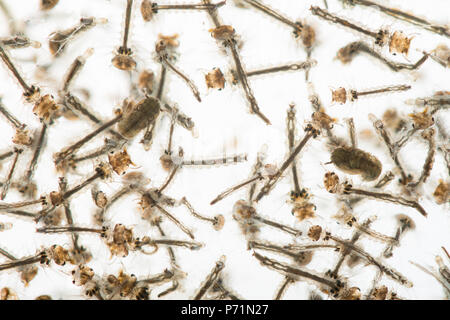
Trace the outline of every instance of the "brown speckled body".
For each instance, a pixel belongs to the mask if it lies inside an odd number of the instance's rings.
[[[376,179],[380,174],[382,170],[382,165],[380,161],[374,156],[362,150],[356,148],[348,147],[341,147],[335,149],[332,153],[331,158],[331,162],[337,167],[343,171],[349,174],[357,174],[362,176],[366,180],[370,181]]]
[[[132,138],[138,134],[142,129],[146,128],[148,124],[154,122],[158,116],[160,112],[160,102],[158,99],[151,97],[147,97],[132,106],[124,111],[124,115],[122,120],[118,124],[118,132],[126,138]]]

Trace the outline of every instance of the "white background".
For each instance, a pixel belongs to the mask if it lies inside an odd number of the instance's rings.
[[[175,249],[179,265],[188,275],[182,283],[182,288],[164,299],[190,299],[220,256],[226,255],[226,266],[222,273],[226,285],[244,299],[272,299],[283,278],[281,274],[261,266],[246,247],[246,240],[232,216],[232,208],[237,199],[246,199],[248,190],[244,188],[212,207],[208,203],[223,190],[249,177],[257,152],[267,145],[267,163],[281,164],[288,154],[286,112],[291,101],[297,104],[297,139],[301,139],[304,125],[312,113],[303,72],[282,73],[251,78],[250,83],[261,110],[273,122],[270,127],[251,113],[242,89],[228,84],[223,91],[207,90],[203,76],[215,66],[227,73],[234,64],[231,57],[224,54],[208,31],[214,25],[205,12],[160,11],[151,22],[144,23],[139,11],[140,1],[135,1],[129,42],[137,62],[137,69],[133,74],[133,81],[144,68],[153,70],[158,77],[160,67],[154,59],[154,46],[158,33],[167,35],[178,33],[180,42],[176,65],[193,79],[201,91],[202,102],[198,103],[182,80],[169,70],[164,93],[164,100],[177,103],[183,112],[192,117],[198,131],[197,139],[181,127],[175,127],[174,145],[183,147],[187,159],[220,157],[224,154],[248,153],[248,162],[223,167],[183,168],[166,190],[167,194],[178,199],[185,195],[196,210],[205,215],[223,214],[226,219],[225,228],[219,232],[213,230],[210,224],[194,219],[183,206],[168,210],[195,231],[196,239],[206,245],[200,250]],[[26,35],[44,45],[39,49],[23,49],[11,51],[11,55],[27,81],[39,84],[43,92],[56,96],[64,75],[74,58],[91,46],[95,50],[72,87],[81,96],[79,89],[89,89],[88,105],[104,119],[113,118],[113,112],[130,93],[129,75],[111,66],[110,60],[121,42],[126,1],[86,0],[73,1],[63,0],[51,11],[43,13],[38,10],[38,1],[15,0],[6,2],[16,20],[26,21]],[[404,116],[415,109],[404,103],[405,99],[432,95],[437,90],[448,90],[448,71],[430,59],[416,72],[393,72],[379,62],[367,56],[356,57],[350,65],[343,65],[333,58],[338,49],[352,41],[360,39],[361,35],[311,16],[310,5],[323,6],[323,1],[265,0],[275,9],[293,19],[303,19],[315,28],[317,40],[312,56],[319,63],[311,70],[310,77],[329,114],[340,122],[334,127],[337,134],[347,139],[347,130],[342,120],[353,116],[357,131],[370,130],[370,137],[358,136],[359,147],[377,156],[383,164],[383,173],[394,168],[385,146],[377,136],[367,116],[370,112],[380,118],[387,108],[394,108]],[[394,251],[394,257],[385,261],[414,283],[413,288],[405,288],[385,277],[380,281],[403,297],[415,299],[444,299],[446,293],[438,282],[408,262],[412,260],[436,271],[434,257],[442,254],[441,245],[450,249],[448,204],[438,206],[431,195],[440,179],[449,179],[442,154],[437,153],[433,170],[421,192],[420,202],[430,215],[426,219],[413,209],[373,200],[364,200],[354,209],[359,221],[376,214],[379,218],[371,227],[390,236],[396,234],[395,213],[405,213],[413,219],[417,228],[402,239],[402,246]],[[302,186],[308,188],[317,207],[316,218],[299,223],[291,214],[291,206],[287,201],[292,185],[291,170],[256,207],[260,215],[307,231],[311,225],[317,224],[345,238],[350,238],[353,231],[332,219],[341,204],[323,189],[323,174],[334,169],[342,179],[346,175],[330,165],[324,137],[308,143],[297,161]],[[218,11],[224,23],[233,25],[243,42],[241,55],[244,66],[247,70],[306,60],[306,53],[300,42],[293,37],[292,29],[251,8],[242,10],[230,1]],[[108,249],[96,235],[80,234],[80,242],[91,250],[95,258],[89,264],[98,275],[116,274],[121,269],[142,279],[169,267],[167,252],[162,247],[155,255],[147,256],[131,252],[127,258],[111,258]],[[330,11],[358,22],[374,30],[384,27],[414,36],[408,58],[402,56],[390,57],[400,62],[415,61],[422,56],[418,50],[432,50],[440,43],[450,44],[446,38],[398,21],[369,8],[343,8],[339,1],[328,0]],[[16,271],[0,272],[0,287],[12,287],[22,299],[33,299],[40,294],[49,294],[55,299],[83,299],[82,288],[72,285],[70,273],[74,266],[40,267],[37,277],[25,289]],[[93,130],[94,126],[85,121],[71,121],[61,118],[49,129],[49,138],[34,175],[40,195],[57,189],[58,179],[52,160],[53,154]],[[35,222],[1,214],[0,222],[13,222],[13,229],[0,233],[0,246],[18,257],[32,255],[40,248],[55,244],[70,246],[70,235],[37,235]],[[150,187],[160,186],[167,177],[158,160],[167,144],[169,119],[163,115],[158,123],[152,148],[146,153],[138,142],[142,134],[137,136],[128,150],[136,166],[129,171],[142,171],[151,180]],[[35,131],[41,130],[30,105],[23,101],[20,88],[3,64],[0,68],[0,93],[6,106],[22,121]],[[72,27],[83,17],[108,18],[108,24],[95,27],[72,40],[61,57],[53,59],[48,50],[48,36],[51,32]],[[112,207],[108,214],[111,223],[122,223],[135,229],[136,234],[158,235],[157,231],[139,216],[138,195],[130,195]],[[406,92],[375,96],[344,105],[331,104],[331,89],[342,86],[361,90],[396,84],[410,84],[413,88]],[[416,13],[432,21],[448,24],[449,1],[383,1],[383,3]],[[418,177],[426,156],[427,145],[416,136],[399,154],[406,171]],[[91,226],[94,209],[89,187],[72,197],[71,207],[76,225]],[[366,294],[377,271],[373,266],[359,265],[352,269],[344,266],[341,273]],[[330,251],[318,251],[308,268],[323,273],[336,263],[338,255]],[[315,285],[298,281],[287,290],[285,299],[306,299]],[[76,185],[92,172],[98,161],[86,161],[75,174],[68,175],[69,186]],[[263,228],[259,238],[283,244],[292,243],[292,238],[270,228]],[[380,255],[385,245],[363,237],[358,243],[375,256]],[[5,149],[11,145],[12,129],[2,118],[0,148]],[[120,177],[115,176],[99,185],[109,196],[121,188]],[[187,237],[166,220],[163,225],[170,238],[183,239]],[[18,179],[28,164],[31,151],[26,151],[13,178]],[[47,79],[36,80],[37,66],[49,66]],[[0,35],[8,35],[7,20],[0,14]],[[21,200],[18,191],[10,190],[5,201],[12,202]],[[354,185],[366,188],[372,186],[355,176],[349,176]],[[449,116],[441,112],[436,115],[449,132]],[[0,177],[6,179],[11,159],[3,162]],[[82,150],[91,150],[103,142],[99,136]],[[398,185],[394,182],[385,189],[395,193]],[[157,287],[151,294],[154,298],[162,289]],[[386,48],[381,53],[391,56]],[[309,240],[297,239],[298,244]],[[2,256],[0,263],[8,262]],[[36,63],[29,60],[36,56]]]

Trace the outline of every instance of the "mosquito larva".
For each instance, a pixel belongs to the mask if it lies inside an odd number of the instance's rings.
[[[193,300],[201,300],[208,290],[217,280],[222,270],[224,269],[225,265],[225,256],[222,256],[216,263],[215,267],[213,269],[208,275],[201,286],[197,291],[197,292],[193,298]]]
[[[436,150],[435,137],[435,130],[432,128],[428,128],[422,132],[422,138],[428,142],[428,153],[423,166],[422,172],[420,176],[417,181],[418,182],[408,184],[408,187],[416,188],[420,183],[425,183],[430,174],[433,167],[434,162],[434,158]]]
[[[396,53],[396,52],[407,55],[409,50],[410,44],[412,37],[410,38],[406,37],[401,31],[396,31],[391,34],[386,30],[381,29],[376,32],[370,30],[364,29],[364,28],[346,20],[328,12],[328,11],[312,5],[310,9],[312,14],[318,16],[323,19],[339,24],[352,29],[365,35],[371,37],[375,39],[375,44],[376,44],[382,47],[388,45],[389,45],[389,51]]]
[[[332,91],[332,102],[337,102],[343,104],[345,104],[347,100],[354,101],[358,99],[359,97],[367,95],[383,93],[388,92],[405,91],[410,89],[412,87],[409,85],[392,85],[394,86],[389,86],[378,89],[371,90],[365,91],[358,91],[353,89],[349,89],[341,88]]]
[[[154,192],[153,189],[143,193],[140,204],[143,210],[151,210],[155,207],[164,215],[172,221],[175,225],[192,239],[195,238],[191,230],[186,227],[176,218],[166,210],[162,206],[157,203],[161,200],[157,198],[162,196],[158,191]]]
[[[264,179],[264,178],[259,172],[257,175],[250,178],[239,184],[228,189],[220,194],[210,202],[210,205],[214,205],[216,203],[220,201],[235,191],[256,181],[258,181]]]
[[[23,151],[23,149],[15,149],[14,151],[16,154],[14,158],[9,172],[7,178],[2,187],[2,190],[0,195],[0,199],[3,200],[5,198],[9,188],[11,181],[17,162],[20,155]]]
[[[238,200],[235,204],[233,208],[233,218],[240,223],[241,227],[245,233],[253,234],[259,231],[259,229],[255,222],[259,222],[278,229],[282,231],[297,237],[303,233],[299,230],[288,226],[262,217],[258,215],[254,207],[250,204],[243,200]]]
[[[395,242],[390,243],[386,248],[383,253],[383,256],[386,258],[392,257],[393,253],[394,246],[398,246],[400,243],[401,236],[406,232],[415,228],[415,225],[413,220],[407,216],[402,214],[399,214],[395,216],[398,224],[398,227],[394,238]]]
[[[365,259],[370,263],[377,267],[381,271],[393,279],[408,287],[412,287],[414,285],[402,275],[391,268],[384,265],[362,249],[346,240],[341,239],[328,233],[327,232],[326,239],[330,239],[344,246],[349,248],[358,255]]]
[[[316,275],[311,272],[302,269],[296,268],[261,255],[254,251],[253,255],[261,264],[284,274],[292,277],[299,278],[306,278],[318,283],[326,286],[331,288],[332,293],[338,293],[343,285],[339,280],[334,280],[323,277]]]
[[[398,244],[398,239],[382,234],[372,229],[368,226],[365,226],[357,221],[356,217],[344,207],[341,214],[335,216],[338,220],[346,224],[351,227],[355,227],[356,229],[369,236],[375,239],[380,240],[389,244]],[[377,218],[375,217],[367,219],[372,222]],[[367,224],[367,220],[366,222],[363,224]]]
[[[63,104],[73,112],[78,114],[79,113],[80,113],[86,117],[93,123],[98,124],[102,124],[103,122],[94,115],[84,104],[80,99],[69,92],[68,92],[64,95],[63,100]],[[118,140],[122,140],[124,139],[121,134],[120,134],[116,131],[112,129],[109,129],[108,132],[112,134]]]
[[[306,144],[311,137],[317,137],[319,132],[310,124],[305,129],[306,133],[304,137],[296,146],[281,166],[279,170],[271,177],[269,179],[266,183],[262,188],[256,197],[255,201],[257,202],[263,197],[268,194],[279,179],[283,173],[295,159],[295,158],[300,152]]]
[[[155,14],[156,14],[161,10],[214,10],[226,4],[226,1],[222,1],[215,4],[206,3],[200,4],[175,4],[161,5],[155,2],[148,0],[143,0],[140,8],[142,16],[144,21],[148,22],[152,20]]]
[[[33,41],[29,39],[29,38],[22,35],[16,35],[16,36],[5,38],[0,38],[0,44],[7,48],[11,49],[26,48],[32,46],[30,47],[36,48],[36,49],[41,47],[41,43],[37,41]]]
[[[265,74],[269,74],[279,72],[287,71],[308,70],[317,64],[317,60],[311,59],[306,61],[302,62],[295,63],[278,66],[251,71],[247,71],[246,73],[247,77],[255,76]]]
[[[29,146],[32,144],[33,140],[30,134],[29,133],[28,129],[26,129],[26,124],[21,123],[16,117],[9,112],[3,104],[2,102],[2,98],[0,96],[0,112],[8,121],[11,125],[15,128],[16,132],[12,140],[14,142],[13,143],[21,145]]]
[[[234,164],[242,162],[247,161],[247,154],[236,154],[238,155],[229,156],[225,156],[221,158],[212,159],[192,160],[180,160],[179,166],[206,166],[221,165]]]
[[[345,3],[351,5],[360,5],[365,6],[376,9],[384,13],[393,17],[407,22],[421,27],[429,31],[434,32],[438,34],[443,35],[450,37],[450,31],[448,27],[444,25],[442,26],[435,23],[430,22],[422,18],[417,17],[412,14],[400,10],[395,8],[386,7],[379,3],[373,1],[367,0],[341,0]]]
[[[193,250],[197,250],[202,247],[202,244],[197,242],[187,241],[178,240],[166,239],[151,239],[150,237],[146,236],[141,239],[137,240],[135,245],[137,249],[141,249],[141,247],[147,245],[154,246],[156,251],[159,245],[175,246],[189,248],[187,249]]]
[[[133,53],[131,49],[127,47],[128,42],[128,38],[130,26],[132,9],[133,4],[133,0],[127,0],[127,4],[125,16],[125,24],[123,36],[123,40],[122,44],[118,49],[116,55],[112,58],[111,63],[112,61],[113,66],[121,70],[130,71],[136,69],[136,63],[132,56]]]
[[[101,132],[107,129],[116,123],[122,120],[124,115],[119,111],[118,115],[95,130],[81,139],[77,142],[63,149],[59,152],[54,155],[55,163],[57,165],[62,161],[69,157],[75,152],[81,148],[84,144],[88,142]]]
[[[409,99],[405,101],[406,104],[413,105],[420,107],[428,106],[437,108],[442,107],[449,107],[450,105],[450,92],[446,91],[437,91],[439,92],[435,92],[433,96],[413,99]]]
[[[272,9],[258,1],[254,0],[241,0],[245,3],[252,6],[257,9],[261,11],[275,19],[293,28],[294,35],[297,37],[301,35],[303,30],[303,24],[299,22],[294,22]]]
[[[255,241],[248,241],[248,249],[258,249],[270,251],[274,252],[293,258],[297,265],[306,265],[310,263],[313,257],[313,250],[305,250],[289,249],[270,243]]]
[[[49,49],[51,54],[56,57],[60,55],[64,50],[70,39],[74,37],[78,33],[85,31],[94,26],[98,24],[102,24],[107,22],[107,19],[103,18],[97,19],[93,17],[87,18],[81,18],[79,24],[69,29],[61,31],[57,31],[50,34],[49,39]]]
[[[359,189],[354,188],[350,185],[344,183],[344,194],[353,194],[365,196],[382,200],[410,207],[415,209],[426,218],[428,215],[424,209],[417,201],[413,200],[409,200],[405,198],[400,196],[396,196],[386,193],[381,193],[375,192]]]
[[[158,55],[159,61],[174,72],[184,80],[191,90],[198,102],[201,102],[200,92],[196,86],[191,79],[181,72],[178,68],[173,65],[170,61],[172,57],[170,56],[168,51],[168,47],[170,47],[170,43],[168,44],[164,37],[160,37],[160,40],[157,42],[155,51]]]
[[[399,63],[388,59],[384,57],[364,42],[362,41],[355,41],[345,46],[338,50],[336,58],[345,64],[351,62],[355,56],[361,52],[364,52],[386,64],[392,71],[397,72],[404,69],[407,70],[416,70],[428,59],[429,55],[425,53],[416,63],[412,64]]]
[[[389,151],[390,155],[401,174],[401,178],[400,182],[405,185],[406,185],[409,180],[398,158],[398,148],[396,148],[396,144],[393,143],[391,138],[387,131],[385,130],[383,122],[371,114],[368,117],[372,120],[374,128],[381,137],[385,143]]]
[[[431,58],[446,68],[450,67],[450,49],[444,44],[439,44],[435,49],[430,52],[433,54],[429,54],[430,58]],[[422,53],[427,54],[425,51]]]
[[[221,23],[216,10],[208,9],[208,12],[216,28],[210,30],[212,36],[217,40],[222,41],[223,45],[229,48],[232,56],[237,74],[238,79],[245,93],[247,100],[250,104],[251,108],[251,112],[254,113],[262,119],[266,124],[270,125],[270,121],[260,110],[258,104],[251,88],[248,82],[247,76],[242,64],[236,44],[235,33],[234,28],[228,25],[224,25]],[[210,4],[210,0],[202,0],[204,4]]]
[[[94,53],[94,49],[92,48],[88,48],[84,53],[84,54],[77,57],[76,58],[72,63],[69,68],[64,78],[62,89],[63,94],[67,93],[72,82],[76,77],[85,64],[87,59],[88,58]]]
[[[222,229],[224,225],[225,221],[224,216],[220,214],[212,218],[206,217],[202,215],[195,211],[191,204],[189,203],[185,197],[181,198],[181,203],[185,205],[188,209],[192,215],[201,220],[207,221],[213,224],[214,229],[218,231]]]
[[[389,171],[384,175],[383,175],[381,179],[375,184],[374,188],[380,189],[381,188],[382,188],[391,182],[394,178],[394,174],[390,171]]]

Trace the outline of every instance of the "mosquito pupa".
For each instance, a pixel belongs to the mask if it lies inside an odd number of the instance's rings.
[[[213,70],[209,72],[205,75],[205,80],[207,88],[209,89],[213,88],[214,89],[222,90],[225,86],[225,79],[223,74],[220,68],[213,68]]]
[[[28,38],[28,37],[21,35],[17,35],[12,37],[4,38],[0,38],[0,44],[5,47],[10,49],[14,49],[31,47],[36,48],[36,49],[41,47],[41,43],[37,41],[33,41]]]
[[[145,95],[149,95],[153,93],[154,79],[155,76],[153,71],[151,70],[143,70],[139,75],[138,82],[138,86],[142,91]]]
[[[220,274],[224,268],[225,266],[225,256],[222,256],[216,263],[214,267],[203,282],[201,286],[197,291],[197,292],[193,298],[193,300],[201,300],[202,298],[213,284],[216,282]]]
[[[394,86],[389,86],[378,89],[363,91],[358,91],[354,89],[350,89],[340,88],[332,91],[332,102],[337,102],[344,105],[347,101],[356,101],[359,97],[368,95],[388,92],[405,91],[410,89],[412,87],[409,85],[392,85]]]
[[[359,149],[345,146],[337,148],[332,152],[331,157],[331,161],[336,167],[345,172],[349,174],[357,174],[362,176],[366,180],[371,181],[377,179],[381,173],[382,169],[382,164],[376,157],[369,153]]]
[[[448,26],[443,25],[439,25],[435,23],[427,21],[426,19],[415,16],[413,14],[399,10],[399,9],[387,7],[377,2],[372,1],[368,0],[342,0],[347,4],[355,6],[356,5],[360,5],[369,7],[380,11],[397,19],[410,23],[414,25],[419,26],[427,30],[438,34],[443,35],[450,37],[450,31]]]
[[[148,0],[143,0],[140,7],[142,18],[143,16],[144,21],[148,22],[152,20],[155,14],[156,14],[161,10],[214,10],[226,4],[226,1],[221,1],[215,4],[208,3],[190,4],[172,4],[164,5]]]
[[[160,112],[160,103],[158,99],[148,96],[135,104],[131,103],[127,105],[123,112],[123,118],[118,124],[118,130],[120,134],[127,138],[132,138],[136,135],[150,123],[155,122]]]
[[[444,181],[445,180],[439,180],[439,183],[433,193],[433,196],[437,204],[444,204],[449,202],[450,200],[450,183]]]
[[[392,71],[397,72],[401,70],[416,70],[428,59],[429,55],[425,54],[415,63],[408,64],[395,62],[384,57],[376,51],[363,41],[355,41],[339,49],[336,56],[342,63],[346,64],[351,62],[355,56],[361,52],[366,53],[380,61],[389,67]]]
[[[122,44],[118,49],[116,55],[112,58],[111,63],[112,61],[113,66],[121,70],[129,71],[134,70],[136,66],[136,62],[132,57],[133,53],[131,49],[132,48],[128,48],[128,39],[130,27],[132,8],[133,4],[133,0],[127,0],[127,5],[125,15],[125,23],[123,35],[123,40]]]
[[[56,57],[60,55],[64,50],[69,41],[76,35],[98,24],[103,24],[107,22],[107,19],[103,18],[98,19],[93,17],[86,18],[81,18],[79,24],[69,29],[54,32],[49,35],[49,49],[51,54]]]
[[[310,9],[312,14],[318,16],[323,19],[335,23],[339,24],[352,29],[365,35],[371,37],[375,39],[375,44],[382,47],[388,45],[390,52],[399,53],[407,55],[409,50],[410,44],[412,38],[409,38],[400,31],[396,31],[390,35],[388,30],[381,29],[376,32],[369,30],[365,29],[360,26],[328,12],[328,11],[312,5]]]

